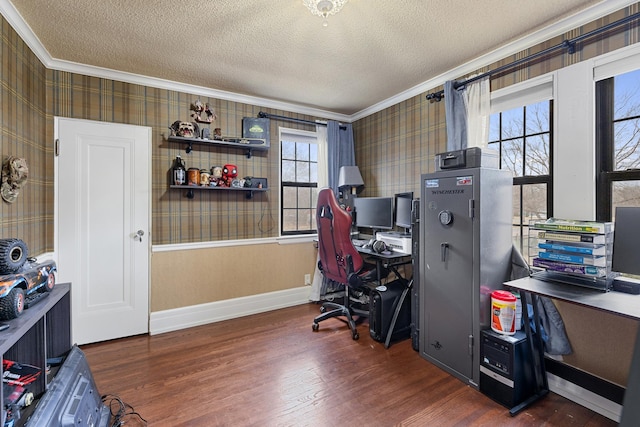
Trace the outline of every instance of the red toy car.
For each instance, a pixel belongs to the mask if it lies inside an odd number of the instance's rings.
[[[38,264],[34,258],[30,258],[18,270],[12,273],[0,275],[0,319],[5,320],[16,318],[21,315],[25,308],[39,300],[46,292],[50,292],[54,288],[55,282],[56,262],[49,260]]]

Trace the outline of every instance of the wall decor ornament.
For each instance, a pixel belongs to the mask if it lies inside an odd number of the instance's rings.
[[[21,189],[26,183],[28,176],[29,170],[25,159],[12,156],[9,156],[5,161],[2,168],[0,194],[3,200],[9,203],[13,203],[17,198]]]

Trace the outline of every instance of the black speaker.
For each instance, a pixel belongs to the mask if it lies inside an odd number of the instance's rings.
[[[369,318],[370,335],[375,340],[381,342],[385,342],[394,313],[405,287],[405,286],[400,280],[396,280],[387,284],[382,287],[378,287],[371,291],[370,297]],[[396,341],[402,339],[409,338],[411,329],[411,301],[410,294],[407,293],[404,300],[397,318],[391,340]]]

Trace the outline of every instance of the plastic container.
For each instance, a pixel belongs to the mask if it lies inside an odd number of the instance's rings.
[[[491,292],[491,327],[495,332],[506,335],[511,335],[515,333],[516,315],[516,297],[511,292],[500,290]]]

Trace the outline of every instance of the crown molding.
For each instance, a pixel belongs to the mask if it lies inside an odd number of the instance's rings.
[[[398,94],[351,115],[351,122],[358,120],[402,102],[415,96],[421,95],[443,85],[446,81],[459,79],[478,70],[531,47],[601,18],[638,2],[635,0],[606,0],[579,13],[556,22],[551,25],[505,45],[485,55],[479,57],[424,82]]]
[[[235,93],[114,70],[52,58],[33,31],[20,15],[9,0],[0,2],[0,12],[42,63],[46,67],[53,70],[64,71],[140,85],[188,93],[268,108],[350,123],[363,118],[433,89],[442,85],[447,81],[459,78],[507,57],[607,15],[637,2],[633,0],[606,0],[577,14],[559,21],[551,25],[446,72],[351,115],[347,115],[320,109],[274,100]]]

